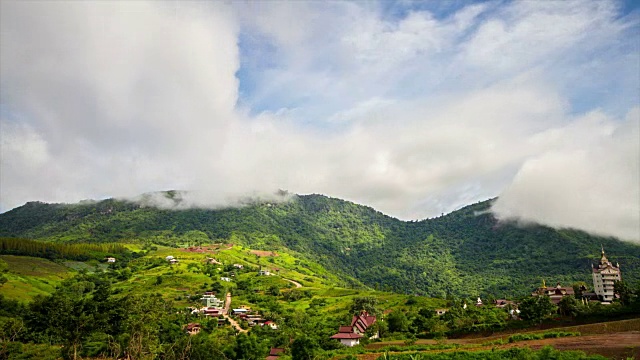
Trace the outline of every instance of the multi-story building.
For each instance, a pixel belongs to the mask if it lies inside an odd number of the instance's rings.
[[[603,303],[610,303],[614,298],[614,283],[617,281],[621,281],[621,273],[619,263],[614,267],[605,255],[604,249],[602,247],[601,258],[597,267],[592,266],[592,272],[595,294],[598,295]]]
[[[223,301],[217,298],[216,299],[215,293],[211,292],[205,292],[205,293],[200,300],[205,307],[218,309],[223,307],[224,303]]]

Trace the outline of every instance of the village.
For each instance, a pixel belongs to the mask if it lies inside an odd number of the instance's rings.
[[[592,265],[593,292],[584,285],[578,287],[568,286],[562,286],[559,282],[554,286],[547,286],[544,278],[540,287],[536,288],[531,294],[531,298],[546,296],[551,304],[558,306],[565,297],[575,298],[582,304],[596,303],[604,305],[610,304],[619,297],[614,290],[615,282],[622,280],[620,265],[611,263],[608,259],[603,248],[601,252],[600,260],[596,265]],[[192,315],[212,319],[217,319],[218,326],[232,326],[237,333],[246,333],[253,327],[265,327],[276,332],[280,328],[275,321],[266,317],[258,311],[252,310],[251,306],[244,303],[232,309],[231,304],[232,297],[231,293],[219,294],[214,291],[206,291],[198,297],[199,306],[194,306],[187,308]],[[336,333],[330,337],[346,347],[352,347],[360,345],[362,339],[366,339],[370,342],[380,338],[380,333],[374,325],[379,321],[385,321],[385,316],[391,312],[386,311],[377,316],[362,309],[359,313],[353,315],[350,323],[339,327]],[[494,299],[487,303],[483,302],[482,297],[477,297],[476,301],[469,304],[463,302],[462,309],[465,310],[469,307],[492,307],[506,311],[512,320],[521,320],[521,312],[518,301],[503,299]],[[184,325],[184,331],[190,335],[195,335],[201,332],[201,324],[197,322],[192,322]],[[255,277],[278,276],[279,269],[271,269],[260,267],[255,273]],[[274,360],[284,353],[285,348],[272,348],[267,359]],[[205,262],[210,265],[221,266],[217,270],[222,270],[225,265],[220,261],[211,257],[206,257]],[[445,316],[450,308],[435,308],[432,315],[437,318]],[[218,279],[223,282],[232,282],[236,274],[234,270],[226,276],[222,276]],[[165,261],[172,265],[180,264],[180,259],[170,255],[165,257]],[[247,272],[244,264],[232,263],[231,267],[237,271]],[[300,283],[283,278],[283,280],[293,283],[297,287],[303,287]],[[113,257],[105,260],[111,263],[117,261]]]

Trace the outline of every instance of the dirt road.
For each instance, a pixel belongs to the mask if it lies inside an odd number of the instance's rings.
[[[226,296],[225,305],[223,313],[224,318],[229,321],[233,328],[234,327],[238,332],[242,333],[246,333],[248,331],[246,330],[241,328],[241,327],[234,319],[229,316],[230,312],[231,302],[232,296],[231,298],[231,293],[227,293]]]
[[[295,285],[297,289],[298,288],[301,288],[303,285],[298,282],[296,282],[296,281],[284,278],[282,278],[282,279],[291,283]]]

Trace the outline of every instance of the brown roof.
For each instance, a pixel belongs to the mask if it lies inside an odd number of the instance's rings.
[[[376,317],[368,314],[368,313],[364,311],[359,315],[354,315],[352,319],[351,326],[355,326],[362,332],[375,323],[376,319]]]
[[[271,348],[270,351],[269,355],[273,356],[273,355],[277,356],[285,351],[285,349],[283,348]]]
[[[190,323],[186,326],[186,330],[192,330],[196,328],[200,328],[200,324],[198,323]]]
[[[358,339],[363,337],[362,335],[354,333],[347,333],[341,332],[330,337],[333,339]]]
[[[340,326],[339,329],[339,333],[351,333],[353,332],[353,328],[350,326]]]

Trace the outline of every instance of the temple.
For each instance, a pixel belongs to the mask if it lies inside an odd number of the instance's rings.
[[[610,303],[614,298],[614,283],[617,281],[621,281],[621,273],[619,265],[613,266],[612,264],[605,255],[604,249],[602,248],[600,263],[595,268],[592,263],[592,274],[595,294],[600,298],[603,303]]]

